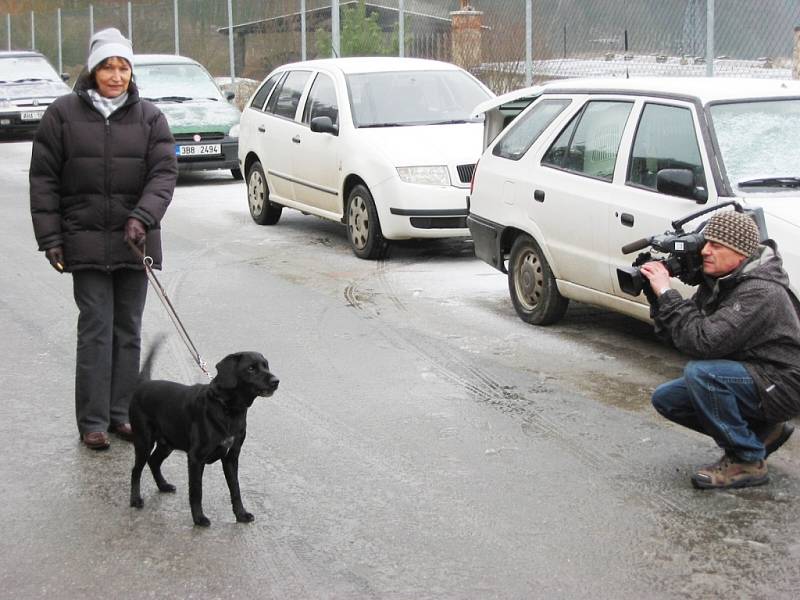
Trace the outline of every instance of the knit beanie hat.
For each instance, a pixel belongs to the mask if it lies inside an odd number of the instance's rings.
[[[719,243],[747,257],[751,256],[757,249],[760,243],[760,236],[758,227],[753,219],[746,214],[734,211],[716,212],[709,220],[702,231],[706,240]]]
[[[90,73],[101,63],[108,58],[116,56],[125,59],[133,67],[133,52],[131,42],[123,36],[119,30],[115,28],[108,28],[97,32],[91,38],[89,55],[86,67]]]

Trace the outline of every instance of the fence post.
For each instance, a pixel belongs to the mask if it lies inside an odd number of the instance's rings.
[[[229,41],[228,39],[230,68],[231,86],[235,86],[235,76],[234,53],[234,42],[233,38],[234,34],[233,25],[233,19],[232,0],[227,0],[228,24]]]
[[[7,31],[7,48],[9,51],[12,49],[11,36],[11,17],[10,13],[7,13],[6,17]]]
[[[405,37],[404,22],[404,15],[405,11],[404,4],[404,0],[399,0],[398,9],[398,15],[399,21],[398,25],[399,49],[399,57],[405,57],[404,35]]]
[[[339,0],[331,0],[331,27],[332,51],[333,57],[340,57],[340,23]]]
[[[127,3],[127,8],[128,30],[128,38],[133,45],[133,32],[132,9],[132,2],[129,0]]]
[[[306,19],[306,0],[300,0],[300,6],[301,36],[301,60],[305,61],[307,58],[307,48]]]
[[[707,0],[707,24],[706,47],[706,75],[709,77],[713,77],[714,73],[714,24],[715,17],[714,13],[715,7],[715,0]]]
[[[30,11],[31,21],[31,50],[35,50],[36,49],[35,42],[35,15],[34,10]]]
[[[180,47],[179,6],[179,0],[174,0],[174,38],[175,54],[178,55],[180,54]]]
[[[89,10],[90,32],[90,38],[93,37],[94,33],[94,13],[93,6],[91,3],[89,6]]]
[[[526,17],[525,24],[526,50],[525,73],[525,83],[526,87],[530,87],[532,84],[532,44],[533,40],[532,13],[532,0],[526,0]]]
[[[58,68],[59,75],[63,74],[63,61],[62,38],[62,17],[61,8],[57,8],[57,26]]]

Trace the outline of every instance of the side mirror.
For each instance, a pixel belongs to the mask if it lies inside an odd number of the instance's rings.
[[[231,101],[235,98],[235,93],[232,91],[228,91],[224,93],[226,100],[230,102]]]
[[[320,116],[312,119],[310,123],[310,128],[312,132],[329,133],[338,137],[339,127],[333,123],[330,117],[326,116]]]
[[[657,172],[656,181],[656,187],[658,192],[690,199],[694,200],[698,203],[705,203],[708,199],[708,194],[707,190],[696,186],[694,172],[689,169],[663,169]]]
[[[65,82],[69,82],[68,81],[70,78],[70,74],[65,72],[60,74],[61,79]]]

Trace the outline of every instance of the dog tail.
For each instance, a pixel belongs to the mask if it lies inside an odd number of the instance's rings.
[[[139,383],[151,380],[152,366],[158,351],[163,344],[165,338],[165,334],[159,334],[150,346],[146,353],[140,369],[139,377],[138,379]]]

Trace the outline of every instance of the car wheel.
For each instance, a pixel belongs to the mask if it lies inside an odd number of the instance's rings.
[[[269,198],[269,191],[265,175],[262,167],[259,162],[254,162],[248,173],[247,188],[249,209],[252,219],[257,223],[261,225],[274,225],[279,221],[283,207],[270,201]]]
[[[351,191],[347,199],[346,220],[349,240],[356,256],[363,259],[377,259],[383,256],[388,245],[382,234],[377,212],[370,191],[363,185],[356,185]]]
[[[231,173],[234,179],[237,180],[243,180],[243,175],[241,169],[237,168],[233,168],[232,170],[231,168]]]
[[[546,325],[554,323],[562,318],[567,308],[569,300],[560,295],[550,268],[538,244],[530,236],[522,235],[517,238],[512,246],[508,269],[508,279],[510,295],[517,314],[525,322],[537,325]]]

